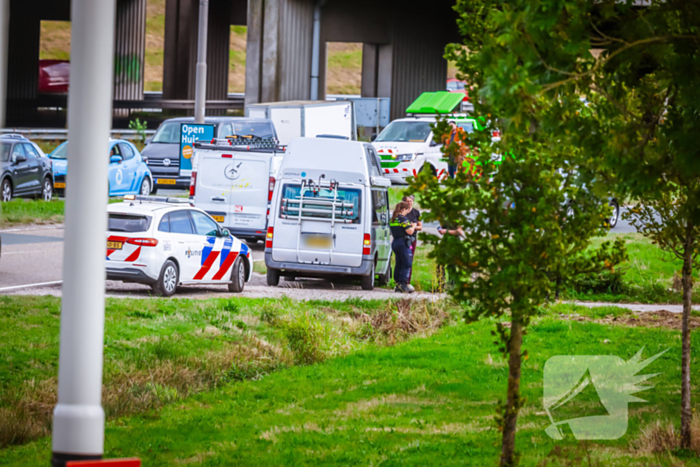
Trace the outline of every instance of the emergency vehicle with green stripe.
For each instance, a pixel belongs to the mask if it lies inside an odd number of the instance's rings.
[[[385,176],[389,178],[393,184],[407,184],[406,178],[415,176],[425,168],[442,180],[448,177],[448,164],[441,151],[442,145],[434,142],[431,127],[437,120],[437,115],[443,115],[467,132],[485,129],[477,118],[455,113],[455,109],[460,106],[464,95],[460,93],[440,92],[425,92],[405,110],[409,117],[392,121],[378,136],[372,143],[381,159],[381,166]],[[494,133],[495,138],[501,136]]]
[[[230,292],[242,292],[245,284],[252,276],[252,264],[251,253],[247,245],[232,235],[205,212],[192,206],[188,200],[175,198],[125,195],[124,203],[108,205],[108,231],[106,235],[106,263],[107,279],[150,285],[157,296],[172,296],[180,285],[227,285]]]

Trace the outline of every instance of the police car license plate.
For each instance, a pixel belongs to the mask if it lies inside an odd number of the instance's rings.
[[[331,248],[332,244],[332,239],[330,235],[320,234],[314,235],[304,235],[304,246],[311,249],[327,249]]]
[[[220,222],[224,222],[224,220],[225,216],[213,215],[212,214],[212,218],[216,221],[222,223]]]
[[[122,249],[123,245],[123,242],[108,241],[107,244],[107,248],[110,249]]]
[[[157,179],[156,182],[158,184],[172,185],[176,184],[176,180],[174,179]]]
[[[57,182],[55,183],[54,184],[54,188],[65,188],[66,186],[67,185],[63,182]]]

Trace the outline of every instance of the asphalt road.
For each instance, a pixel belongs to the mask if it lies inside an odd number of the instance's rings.
[[[2,241],[2,253],[0,259],[0,294],[11,293],[55,293],[59,291],[62,278],[64,225],[30,225],[0,230]],[[264,296],[297,295],[301,298],[314,298],[317,293],[340,299],[346,295],[367,295],[367,298],[378,298],[390,292],[385,290],[368,293],[361,292],[359,286],[336,284],[318,280],[298,281],[286,284],[282,282],[283,287],[277,288],[267,287],[263,276],[255,274],[253,279],[246,287],[247,295],[252,293],[256,296]],[[107,281],[107,294],[118,296],[128,295],[148,297],[151,288],[141,285]],[[219,294],[226,289],[217,285],[208,287],[187,287],[182,290],[188,296],[206,296],[210,294]],[[253,261],[264,261],[263,244],[251,245]],[[611,233],[628,233],[636,230],[625,221],[621,220]],[[436,233],[437,223],[430,223],[425,226],[427,230]]]

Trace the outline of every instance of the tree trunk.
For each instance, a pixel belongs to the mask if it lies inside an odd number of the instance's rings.
[[[686,238],[683,261],[682,277],[683,293],[682,341],[682,376],[681,399],[681,448],[690,449],[691,443],[691,423],[692,419],[691,400],[691,382],[690,378],[691,350],[691,337],[689,325],[689,319],[691,314],[692,304],[692,273],[694,246],[694,238],[688,234]]]
[[[509,467],[515,465],[515,439],[517,423],[517,418],[520,407],[520,395],[519,391],[521,372],[521,351],[523,335],[523,327],[519,316],[513,313],[510,334],[510,338],[508,342],[509,364],[509,371],[507,395],[507,401],[505,409],[502,440],[502,450],[500,462],[500,467]]]

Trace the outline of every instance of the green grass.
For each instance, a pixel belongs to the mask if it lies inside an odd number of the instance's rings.
[[[493,320],[474,324],[450,326],[425,339],[416,339],[391,347],[366,346],[348,355],[320,364],[291,367],[254,380],[234,381],[146,414],[108,420],[106,431],[106,457],[140,457],[147,466],[194,465],[387,465],[497,465],[501,440],[494,421],[496,403],[504,396],[508,369],[492,342]],[[524,362],[521,387],[525,399],[518,424],[517,445],[524,466],[576,466],[580,465],[649,466],[698,465],[694,455],[676,451],[652,453],[659,446],[656,425],[674,424],[678,430],[680,394],[680,333],[662,328],[631,328],[561,320],[546,314],[535,321],[523,342],[530,355]],[[541,404],[544,363],[554,355],[616,355],[628,361],[643,345],[645,358],[670,349],[643,372],[660,374],[651,380],[655,387],[638,395],[649,402],[631,403],[628,431],[621,439],[608,441],[553,441],[543,431],[550,424]],[[40,465],[50,458],[50,440],[45,438],[29,444],[0,451],[0,462],[6,465]],[[115,342],[108,339],[107,353],[113,352]],[[700,350],[696,339],[694,355]]]
[[[4,202],[0,203],[0,225],[28,223],[62,222],[64,217],[64,201],[56,199],[49,202],[41,200],[36,200],[17,198],[9,202]]]
[[[103,405],[109,418],[146,412],[180,400],[192,394],[217,388],[234,381],[260,378],[278,369],[322,361],[372,345],[384,345],[402,341],[416,332],[427,334],[453,318],[443,310],[446,304],[402,304],[399,309],[387,301],[299,302],[290,300],[246,299],[231,298],[202,300],[164,299],[140,300],[107,299],[105,327]],[[0,411],[0,447],[22,444],[49,433],[52,408],[55,404],[60,318],[60,299],[54,297],[0,296]],[[392,325],[394,316],[420,323],[419,330],[408,330]],[[0,465],[4,455],[0,449]]]

